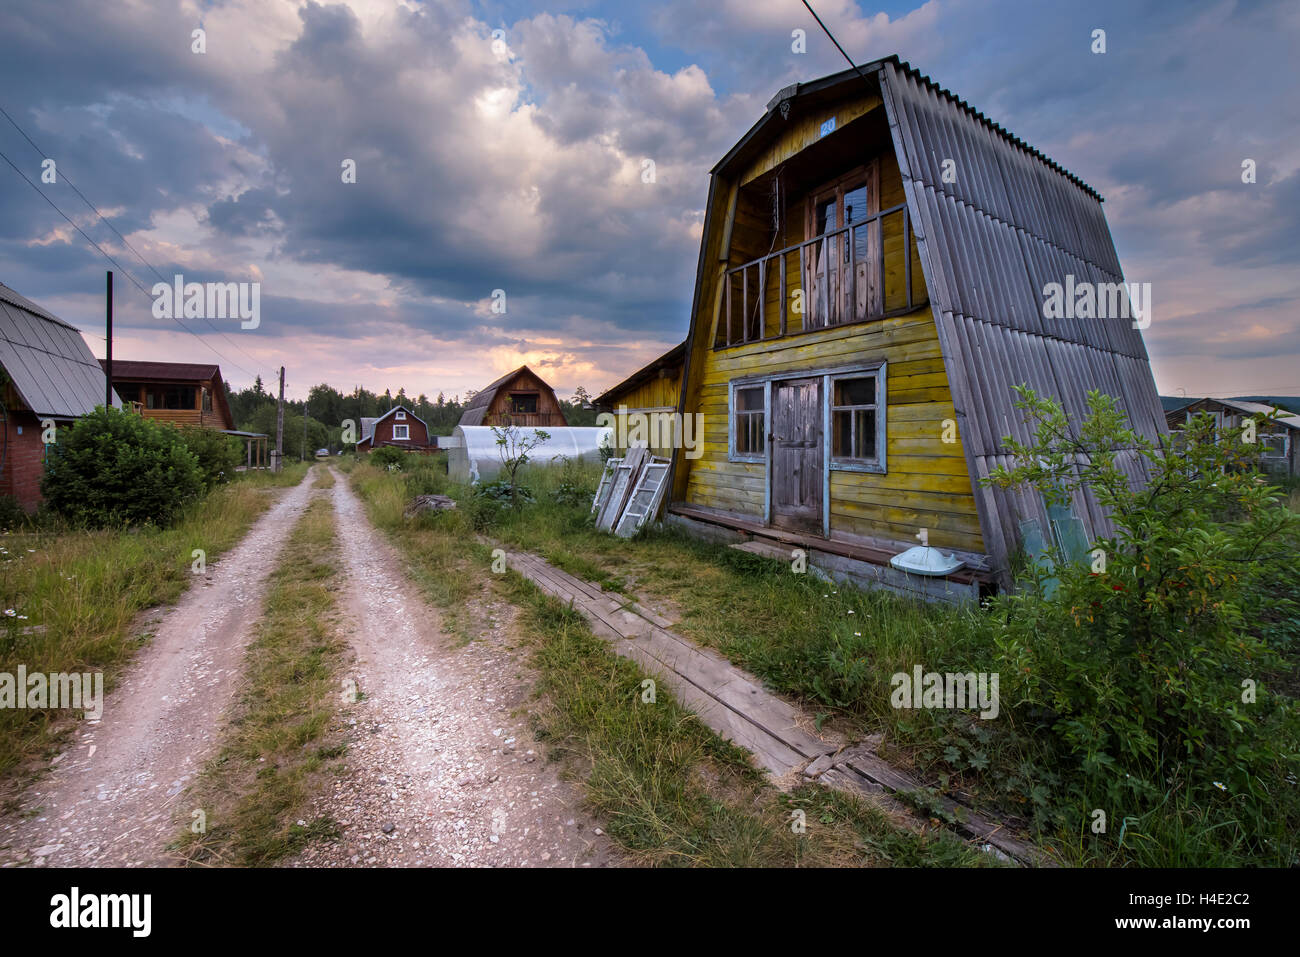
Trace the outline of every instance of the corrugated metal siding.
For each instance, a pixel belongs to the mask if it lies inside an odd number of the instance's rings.
[[[1087,414],[1087,392],[1095,388],[1118,399],[1136,432],[1153,440],[1167,431],[1140,330],[1127,319],[1043,319],[1041,289],[1072,274],[1077,282],[1122,283],[1122,272],[1098,195],[905,65],[883,61],[878,74],[937,326],[971,475],[977,479],[1011,460],[1003,435],[1027,443],[1030,437],[1017,408],[1014,386],[1024,384],[1061,402],[1075,431]],[[977,487],[985,545],[1003,577],[1019,539],[1019,522],[1036,518],[1046,530],[1047,517],[1040,496],[1030,492]],[[1111,533],[1111,523],[1090,492],[1075,503],[1076,512],[1092,537]],[[1144,461],[1135,451],[1122,451],[1116,462],[1133,483],[1146,480]],[[955,182],[944,183],[942,173],[945,159],[956,162]]]

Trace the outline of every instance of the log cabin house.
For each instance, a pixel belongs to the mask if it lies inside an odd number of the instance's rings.
[[[808,561],[842,577],[963,602],[994,586],[1010,587],[1013,556],[1050,536],[1107,534],[1112,526],[1090,491],[1051,515],[1037,492],[986,488],[978,480],[1011,458],[1002,436],[1030,441],[1012,387],[1023,383],[1062,402],[1075,428],[1084,419],[1089,388],[1115,396],[1139,433],[1155,439],[1166,427],[1140,332],[1130,320],[1044,319],[1044,284],[1065,280],[1120,283],[1123,275],[1097,194],[1088,185],[895,57],[780,90],[761,118],[711,171],[678,411],[704,414],[704,453],[696,461],[675,453],[666,520],[701,536],[807,550]],[[946,577],[925,577],[891,567],[890,559],[925,541],[965,563]],[[1122,449],[1117,461],[1134,482],[1145,478],[1141,457]]]
[[[0,286],[0,495],[12,496],[25,511],[34,511],[42,500],[40,485],[45,468],[47,426],[54,425],[51,437],[57,442],[57,429],[105,404],[105,375],[78,330],[6,286]],[[120,407],[122,401],[114,394],[112,404]]]
[[[1233,399],[1200,398],[1191,400],[1166,412],[1166,423],[1172,434],[1180,431],[1195,414],[1207,413],[1214,417],[1218,429],[1239,429],[1247,419],[1254,419],[1256,427],[1256,439],[1260,447],[1260,468],[1275,476],[1293,477],[1300,475],[1300,415],[1283,410],[1274,413],[1274,407],[1264,403]]]
[[[509,424],[525,427],[567,427],[567,421],[552,388],[525,365],[496,380],[473,396],[457,424],[464,426],[499,426]]]
[[[596,398],[594,404],[598,411],[613,414],[617,423],[614,430],[615,437],[628,435],[627,416],[636,413],[647,415],[672,415],[677,412],[686,346],[683,342],[640,369]],[[650,449],[655,456],[671,457],[672,445],[658,445]],[[615,454],[622,454],[627,451],[615,443]]]
[[[426,423],[405,406],[397,405],[379,417],[365,417],[361,419],[362,435],[356,446],[356,453],[365,454],[375,448],[391,446],[406,450],[423,451],[432,451],[437,448],[436,442],[431,442],[429,430]]]
[[[126,360],[114,358],[111,370],[114,388],[125,404],[147,418],[181,427],[189,426],[216,429],[241,441],[245,447],[245,468],[263,468],[269,466],[268,435],[236,430],[220,368],[217,364],[158,361]],[[100,360],[100,364],[107,370],[107,360]]]
[[[134,403],[143,417],[181,426],[199,426],[227,431],[235,428],[219,366],[208,364],[114,359],[112,370],[114,388],[126,404]],[[101,366],[106,366],[106,360],[100,360]]]

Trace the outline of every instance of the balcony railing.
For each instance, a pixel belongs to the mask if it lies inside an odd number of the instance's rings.
[[[725,271],[723,330],[719,330],[717,346],[731,346],[908,312],[927,302],[926,298],[913,296],[912,231],[906,204],[901,204]],[[890,253],[890,261],[901,255],[901,275],[895,270],[895,283],[887,289],[886,246],[896,241],[898,229],[887,230],[887,223],[893,216],[901,220],[901,250]],[[797,283],[791,283],[790,268],[798,257]],[[801,309],[791,304],[796,290],[802,290]]]

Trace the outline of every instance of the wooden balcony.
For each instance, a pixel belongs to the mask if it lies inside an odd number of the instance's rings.
[[[715,348],[725,348],[825,328],[904,314],[925,305],[929,298],[914,289],[914,238],[906,205],[900,204],[855,222],[773,252],[725,271],[723,309]],[[802,310],[795,311],[796,290],[802,290]]]

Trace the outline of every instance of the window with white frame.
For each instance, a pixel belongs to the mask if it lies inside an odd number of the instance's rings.
[[[395,421],[405,421],[406,417],[406,412],[398,410],[395,414]]]
[[[409,440],[409,425],[394,425],[393,430],[393,440]]]
[[[740,461],[763,461],[765,454],[766,425],[765,386],[761,383],[754,385],[733,385],[731,391],[730,443],[732,459]]]
[[[879,467],[882,463],[881,449],[883,432],[879,414],[884,404],[882,395],[883,377],[882,370],[868,374],[858,373],[830,377],[830,404],[831,460],[834,467]]]

